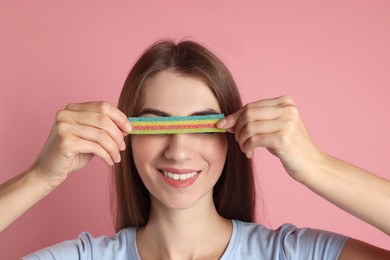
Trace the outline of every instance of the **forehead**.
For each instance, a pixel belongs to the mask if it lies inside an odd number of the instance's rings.
[[[143,103],[140,109],[151,108],[158,109],[172,115],[187,115],[197,111],[201,111],[207,109],[213,109],[218,112],[220,112],[220,107],[218,101],[210,88],[201,80],[191,77],[185,76],[169,71],[163,71],[147,81],[143,90]]]

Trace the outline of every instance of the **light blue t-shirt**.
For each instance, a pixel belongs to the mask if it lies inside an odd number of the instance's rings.
[[[232,220],[233,228],[232,235],[228,246],[221,259],[225,260],[236,259],[310,259],[337,259],[343,246],[347,239],[347,237],[330,232],[306,228],[300,229],[290,224],[282,225],[278,230],[271,230],[260,224],[250,223],[234,220]],[[82,233],[78,239],[63,242],[41,250],[23,258],[27,260],[38,259],[60,259],[66,260],[81,259],[85,260],[108,259],[140,259],[137,248],[136,241],[136,228],[125,228],[111,238],[104,236],[95,238],[88,233]]]

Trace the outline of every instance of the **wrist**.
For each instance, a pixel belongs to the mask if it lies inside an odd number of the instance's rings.
[[[38,163],[34,163],[25,173],[25,174],[28,178],[34,182],[45,191],[48,193],[50,192],[60,185],[65,179],[66,178],[51,178],[49,173],[40,167],[39,167]]]
[[[296,173],[291,175],[295,180],[301,183],[306,186],[310,186],[314,182],[318,182],[318,178],[322,178],[323,174],[329,172],[332,167],[334,158],[327,154],[317,147],[315,147],[315,150],[310,153],[310,158],[307,158],[307,163],[304,163],[300,171]]]

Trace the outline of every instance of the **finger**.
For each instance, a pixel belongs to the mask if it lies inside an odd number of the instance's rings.
[[[253,103],[254,104],[257,106],[278,106],[291,105],[295,105],[295,103],[291,97],[289,96],[283,95],[285,96],[280,96],[275,98],[263,99]]]
[[[248,122],[252,121],[256,116],[258,120],[265,120],[274,119],[280,116],[282,112],[279,110],[274,110],[280,107],[289,106],[294,106],[294,102],[291,97],[287,96],[282,96],[275,98],[269,99],[265,99],[250,103],[246,105],[241,109],[233,114],[229,115],[217,122],[217,127],[225,130],[232,133],[236,133]]]
[[[81,138],[76,135],[72,134],[72,129],[74,129],[74,125],[64,122],[60,122],[56,127],[57,138],[61,153],[67,158],[73,160],[72,166],[74,171],[84,166],[90,159],[89,155],[93,154],[99,157],[109,165],[113,165],[114,163],[110,154],[100,145],[96,142],[87,139]],[[81,158],[84,158],[84,161],[81,161]],[[79,159],[79,161],[75,162],[76,159]]]
[[[76,123],[85,126],[95,127],[95,128],[106,131],[110,136],[117,143],[119,150],[125,150],[124,136],[122,132],[118,127],[111,119],[110,117],[103,113],[92,112],[83,110],[84,111],[80,111],[62,110],[57,115],[57,121],[62,122]]]
[[[132,131],[132,129],[131,124],[130,124],[126,115],[118,109],[110,104],[106,102],[100,101],[95,101],[93,102],[79,103],[75,104],[71,104],[67,105],[65,109],[73,111],[88,111],[106,114],[122,131],[125,135]]]
[[[234,133],[235,130],[234,127],[239,117],[242,112],[242,110],[240,110],[218,121],[216,125],[218,128],[227,130],[229,132]]]
[[[75,140],[74,152],[80,156],[92,154],[100,158],[107,164],[110,166],[114,166],[114,160],[113,162],[112,158],[109,153],[98,144],[97,143],[82,139],[81,141],[79,138],[75,137],[76,141]],[[83,162],[84,165],[87,162]],[[90,159],[85,159],[88,160]]]
[[[244,146],[248,139],[253,136],[258,135],[270,134],[278,132],[282,130],[285,124],[282,120],[261,120],[259,121],[251,122],[245,125],[245,127],[239,132],[237,136],[237,140],[241,147],[245,147]],[[255,148],[261,146],[261,144],[254,144]]]
[[[274,150],[273,146],[274,147],[276,142],[279,137],[277,133],[271,133],[267,134],[262,134],[254,135],[247,139],[243,145],[241,146],[242,152],[243,152],[248,155],[253,155],[254,151],[257,147],[264,147],[270,150]]]
[[[112,160],[117,163],[121,160],[120,156],[120,152],[116,142],[114,141],[106,131],[93,127],[88,126],[72,125],[71,134],[76,137],[84,140],[98,144],[105,151],[109,154]]]
[[[235,130],[236,140],[239,140],[239,136],[241,135],[241,131],[249,124],[253,122],[267,121],[276,120],[283,115],[283,110],[279,107],[269,106],[271,107],[265,107],[263,106],[259,107],[253,104],[248,104],[248,105],[244,107],[240,116],[235,125]]]
[[[277,98],[260,100],[255,102],[249,103],[237,112],[230,115],[221,120],[217,123],[217,127],[226,130],[230,132],[237,132],[237,128],[238,129],[247,122],[255,119],[264,120],[274,119],[280,116],[282,112],[279,110],[274,110],[282,106],[286,106],[294,104],[293,100],[287,96],[283,96]],[[237,121],[243,116],[245,117],[242,120],[241,124],[236,125]]]
[[[82,125],[91,126],[103,131],[109,135],[117,144],[120,151],[125,149],[124,137],[122,132],[114,122],[106,114],[90,112],[79,112],[74,115],[75,122]]]
[[[247,158],[250,159],[253,157],[254,151],[249,151],[245,153]]]

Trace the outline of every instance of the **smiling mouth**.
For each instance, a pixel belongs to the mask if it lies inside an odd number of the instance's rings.
[[[166,177],[170,179],[180,181],[178,180],[183,181],[193,178],[201,172],[193,172],[180,174],[174,173],[167,171],[160,170],[161,173]]]

